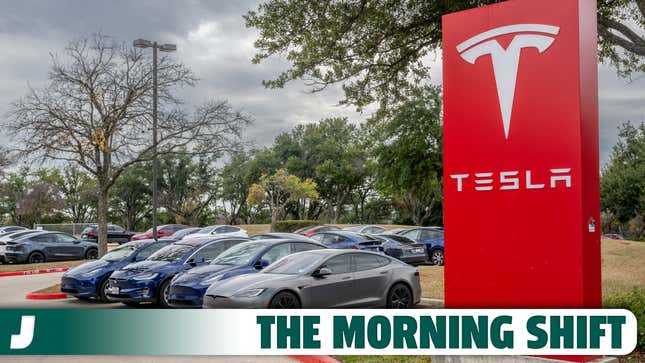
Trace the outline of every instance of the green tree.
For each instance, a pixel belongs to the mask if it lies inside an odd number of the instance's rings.
[[[73,223],[83,223],[94,222],[96,208],[97,204],[96,183],[90,174],[73,165],[68,165],[63,168],[42,169],[38,171],[40,177],[55,186],[58,192],[61,193],[63,202],[63,212],[70,217]]]
[[[250,185],[247,202],[250,206],[259,205],[265,205],[269,207],[271,214],[271,224],[273,229],[275,222],[284,218],[285,212],[285,206],[290,202],[298,202],[302,200],[316,200],[319,196],[316,190],[316,184],[313,180],[309,179],[302,180],[298,177],[290,174],[284,169],[279,169],[272,175],[263,175],[260,179],[259,183]]]
[[[296,126],[290,133],[285,133],[278,136],[272,149],[277,159],[282,161],[285,168],[291,173],[301,178],[311,178],[316,182],[320,196],[320,201],[311,203],[305,213],[305,204],[292,203],[294,214],[300,218],[317,219],[323,211],[334,224],[338,221],[346,205],[351,203],[353,194],[362,184],[368,172],[367,164],[368,156],[363,146],[359,141],[359,129],[345,118],[329,118],[316,123]]]
[[[134,166],[125,171],[115,183],[113,192],[110,201],[111,212],[114,217],[120,219],[122,224],[127,230],[134,231],[141,227],[141,223],[151,212],[151,186],[150,182],[151,176],[150,166],[149,163]]]
[[[182,223],[199,225],[201,221],[205,222],[204,218],[218,196],[219,184],[217,179],[219,172],[213,165],[213,157],[194,157],[184,154],[165,156],[160,163],[160,174],[159,195],[160,205],[169,211],[174,217],[176,223]]]
[[[602,171],[601,178],[601,207],[603,211],[610,212],[618,222],[624,225],[630,222],[632,238],[644,238],[642,227],[642,220],[645,215],[645,122],[637,126],[627,123],[620,128],[618,142],[614,147],[609,161]]]
[[[495,0],[430,1],[424,0],[390,1],[373,1],[357,0],[337,1],[267,0],[256,9],[244,15],[247,27],[255,28],[259,33],[254,46],[259,50],[252,62],[258,63],[272,56],[285,56],[292,66],[272,80],[262,82],[268,88],[281,88],[291,80],[304,79],[314,92],[320,91],[333,84],[341,83],[344,91],[344,99],[339,103],[355,105],[360,108],[377,101],[382,109],[388,109],[408,99],[414,90],[429,77],[429,65],[423,58],[440,49],[442,36],[441,18],[444,14],[499,2]],[[621,75],[645,70],[645,41],[643,37],[645,0],[598,0],[598,21],[600,56],[615,65]]]
[[[441,94],[438,87],[427,87],[410,101],[393,110],[391,115],[374,117],[368,121],[374,140],[373,152],[378,164],[377,173],[377,187],[383,195],[392,198],[394,203],[410,218],[415,225],[423,225],[433,216],[440,215],[442,199],[442,177],[443,173],[442,152]]]
[[[230,160],[222,169],[220,174],[222,209],[226,223],[231,224],[239,224],[249,212],[246,201],[249,189],[254,180],[252,181],[250,157],[248,152],[240,151],[231,156]]]
[[[22,168],[18,170],[7,174],[0,188],[0,192],[2,197],[1,202],[1,207],[3,214],[8,216],[12,224],[14,224],[31,227],[24,216],[18,212],[19,203],[27,193],[28,185],[28,180],[29,170],[26,168]]]

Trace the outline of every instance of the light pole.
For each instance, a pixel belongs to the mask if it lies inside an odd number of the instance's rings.
[[[158,206],[157,189],[157,171],[158,167],[157,152],[157,110],[158,98],[157,65],[157,51],[168,52],[176,51],[177,47],[173,44],[159,44],[155,41],[151,41],[143,39],[137,39],[133,41],[133,46],[139,48],[153,48],[153,134],[153,149],[152,147],[153,157],[152,184],[152,197],[153,201],[152,222],[152,238],[156,240],[157,238],[157,210]]]

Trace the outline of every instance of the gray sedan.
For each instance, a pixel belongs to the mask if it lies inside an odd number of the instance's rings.
[[[368,307],[409,308],[420,302],[421,292],[418,270],[394,258],[380,254],[366,251],[329,249],[301,252],[287,256],[268,267],[260,273],[244,275],[218,282],[210,286],[205,295],[203,308],[323,308]]]

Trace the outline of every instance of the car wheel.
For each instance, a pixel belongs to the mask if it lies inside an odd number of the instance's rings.
[[[413,299],[411,290],[404,284],[400,283],[396,283],[390,290],[388,294],[387,305],[385,307],[395,309],[402,309],[411,308]]]
[[[167,280],[163,282],[159,289],[158,294],[157,304],[161,307],[166,308],[170,307],[169,301],[170,289],[170,280],[172,279],[167,279]]]
[[[290,292],[284,291],[275,295],[272,299],[269,305],[269,308],[274,309],[299,309],[301,306],[300,302],[296,296]]]
[[[439,249],[432,251],[430,257],[430,261],[433,265],[437,265],[440,266],[444,265],[444,254],[443,250],[437,250]]]
[[[40,263],[45,262],[45,257],[42,253],[38,252],[32,252],[28,257],[28,263]]]
[[[108,282],[108,278],[105,278],[99,285],[97,293],[100,302],[105,303],[109,302],[109,300],[107,296]]]
[[[87,250],[85,255],[85,259],[97,259],[98,257],[98,250],[93,248],[88,250]]]

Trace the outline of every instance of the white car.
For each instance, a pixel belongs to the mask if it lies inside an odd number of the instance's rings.
[[[235,226],[227,225],[215,225],[202,228],[197,232],[190,235],[190,238],[210,237],[214,236],[221,237],[248,237],[247,231],[241,228]]]

